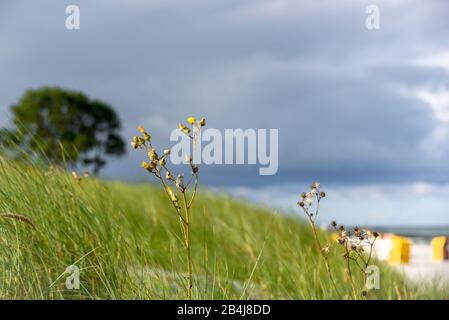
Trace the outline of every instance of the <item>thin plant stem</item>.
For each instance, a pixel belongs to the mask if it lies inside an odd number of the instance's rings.
[[[351,284],[353,296],[354,296],[354,299],[357,299],[357,293],[354,281],[352,274],[350,263],[350,253],[348,249],[346,243],[345,245],[345,251],[346,253],[345,258],[346,262],[347,274]]]
[[[335,291],[339,296],[339,292],[335,283],[330,267],[329,263],[328,258],[323,251],[322,245],[321,245],[316,228],[314,221],[308,213],[309,212],[306,212],[314,237],[317,248],[325,263],[325,267],[330,279]]]
[[[187,280],[187,296],[189,300],[191,299],[192,295],[192,261],[191,257],[190,236],[190,210],[187,203],[187,199],[184,191],[182,194],[186,220],[185,224],[185,246],[187,258],[188,277]]]

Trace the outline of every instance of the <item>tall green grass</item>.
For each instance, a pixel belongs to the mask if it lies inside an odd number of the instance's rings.
[[[180,238],[181,232],[176,216],[161,190],[149,184],[134,185],[116,182],[105,182],[92,178],[84,179],[78,183],[68,174],[31,163],[18,163],[0,158],[0,211],[21,214],[31,218],[37,230],[22,221],[9,218],[0,219],[0,299],[185,299],[185,262]],[[313,238],[308,228],[301,220],[241,202],[231,198],[200,191],[192,216],[192,250],[194,265],[194,299],[342,299],[351,297],[350,288],[337,252],[333,252],[331,260],[339,292],[334,291],[321,260],[314,248]],[[411,285],[391,269],[381,264],[381,289],[370,291],[369,299],[447,298],[447,293],[432,286],[427,287]],[[80,268],[81,290],[68,290],[65,285],[65,269],[74,263]]]

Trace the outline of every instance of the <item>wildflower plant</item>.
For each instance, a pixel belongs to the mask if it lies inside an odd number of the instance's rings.
[[[165,149],[162,153],[158,153],[153,146],[150,134],[146,131],[144,127],[140,126],[138,128],[140,135],[134,137],[130,145],[135,149],[142,149],[147,152],[148,160],[142,161],[141,166],[149,173],[162,183],[163,188],[179,219],[182,231],[183,239],[183,245],[185,250],[187,265],[187,274],[186,295],[188,299],[192,299],[192,272],[193,268],[191,254],[191,236],[190,231],[192,206],[197,193],[199,178],[199,167],[194,161],[190,155],[186,155],[185,162],[190,166],[190,173],[187,179],[181,174],[175,175],[172,170],[167,167],[167,159],[170,154],[170,149]],[[206,125],[205,117],[198,120],[190,116],[187,120],[188,125],[178,124],[179,129],[191,139],[193,143],[195,156],[197,142],[200,136],[201,128]],[[189,196],[187,192],[190,186],[193,190]]]
[[[378,233],[356,227],[352,231],[346,230],[344,226],[337,226],[336,222],[332,221],[331,226],[337,233],[337,237],[336,242],[343,248],[344,252],[343,256],[347,275],[351,285],[352,293],[354,298],[363,297],[367,296],[366,284],[367,280],[367,270],[371,262],[374,243],[379,235]],[[306,216],[313,233],[316,246],[325,263],[325,267],[334,288],[338,294],[338,290],[332,272],[329,257],[331,244],[327,243],[324,246],[318,235],[317,224],[317,220],[320,208],[320,202],[326,197],[326,193],[320,190],[320,183],[316,182],[311,184],[310,191],[301,193],[298,206],[302,208]],[[360,271],[364,282],[358,285],[354,276],[352,266],[355,266],[356,270]]]
[[[373,247],[376,240],[379,236],[378,232],[358,228],[354,226],[353,230],[346,230],[343,225],[337,227],[337,224],[334,220],[331,224],[333,228],[337,231],[338,236],[336,240],[338,244],[342,246],[344,250],[343,258],[345,259],[347,274],[350,281],[353,295],[356,299],[361,294],[362,297],[366,297],[368,293],[365,287],[360,291],[357,285],[351,269],[351,261],[355,269],[361,273],[364,285],[366,287],[368,273],[366,273],[372,259]]]

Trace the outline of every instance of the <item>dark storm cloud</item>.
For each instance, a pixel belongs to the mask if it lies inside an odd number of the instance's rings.
[[[208,183],[253,185],[288,182],[293,180],[318,179],[332,183],[400,182],[422,180],[436,181],[447,175],[448,154],[436,156],[422,146],[438,142],[428,138],[436,127],[442,126],[427,103],[412,94],[419,87],[449,89],[448,71],[440,67],[419,65],[415,62],[436,52],[448,52],[448,5],[443,1],[380,1],[381,30],[368,31],[365,27],[367,1],[160,1],[76,1],[81,10],[81,30],[68,32],[64,26],[66,1],[18,1],[2,2],[0,9],[0,106],[2,113],[28,88],[47,84],[82,90],[92,96],[108,101],[117,108],[124,122],[124,136],[130,137],[139,123],[152,128],[156,139],[168,141],[169,128],[176,126],[178,120],[190,115],[206,116],[210,125],[217,128],[279,128],[279,173],[273,177],[259,177],[256,167],[208,168]],[[105,171],[107,177],[140,179],[138,155],[131,153],[124,159],[112,161]]]

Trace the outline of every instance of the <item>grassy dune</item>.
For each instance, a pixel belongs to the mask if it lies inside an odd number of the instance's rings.
[[[184,279],[185,265],[183,250],[179,240],[180,228],[176,215],[162,192],[151,184],[139,185],[100,181],[90,178],[77,182],[69,175],[32,164],[18,164],[0,159],[0,212],[20,214],[31,218],[36,230],[28,223],[8,217],[0,218],[0,299],[71,299],[185,299]],[[321,260],[314,248],[311,232],[301,220],[285,216],[226,197],[206,193],[201,189],[194,208],[192,225],[194,272],[194,286],[193,297],[199,299],[237,299],[241,298],[272,299],[333,299],[350,298],[350,291],[343,268],[335,257],[331,259],[340,293],[333,290]],[[381,265],[381,289],[370,291],[369,299],[443,298],[443,294],[431,288],[419,288],[411,286],[389,268]],[[65,284],[65,268],[74,263],[81,269],[81,290],[67,290]],[[334,251],[333,257],[342,253]]]

